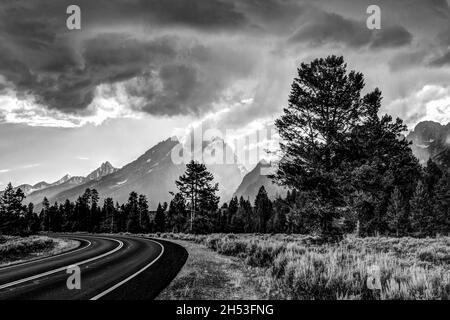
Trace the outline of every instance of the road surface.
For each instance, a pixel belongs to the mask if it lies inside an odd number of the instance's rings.
[[[183,266],[187,258],[187,251],[179,245],[166,241],[127,236],[89,235],[82,234],[66,235],[59,236],[77,240],[81,242],[81,246],[69,252],[37,260],[0,268],[0,300],[95,300],[99,299],[116,300],[130,300],[153,299],[169,284]],[[77,265],[81,271],[81,289],[68,290],[67,281],[71,274],[67,273],[68,266]]]

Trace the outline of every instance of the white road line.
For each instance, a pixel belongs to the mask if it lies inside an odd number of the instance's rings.
[[[57,258],[68,254],[72,254],[86,249],[92,245],[91,241],[85,239],[77,238],[71,238],[73,237],[69,238],[72,239],[86,241],[89,243],[87,246],[71,251],[70,251],[63,253],[50,256],[43,258],[33,260],[21,263],[13,264],[2,267],[0,267],[0,272],[15,267],[19,267],[33,263],[41,262],[52,258]]]
[[[163,255],[164,251],[164,246],[160,243],[154,240],[145,238],[141,238],[155,243],[157,243],[160,247],[161,245],[161,252],[158,256],[158,257],[141,269],[127,278],[108,289],[90,299],[91,300],[97,300],[111,292],[119,287],[132,279],[147,269],[157,261]]]
[[[119,246],[114,249],[103,254],[83,261],[77,263],[73,263],[64,267],[61,267],[47,272],[32,276],[12,282],[2,285],[0,285],[0,290],[26,282],[33,280],[50,275],[56,273],[66,270],[69,266],[78,266],[97,260],[112,254],[117,251],[121,249],[124,245],[122,241],[110,238],[103,238],[97,237],[97,238],[115,241],[115,242],[119,243]]]

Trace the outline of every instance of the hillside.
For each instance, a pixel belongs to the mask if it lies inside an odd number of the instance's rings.
[[[436,122],[428,121],[418,123],[413,131],[408,134],[407,139],[413,143],[411,147],[414,154],[423,165],[430,157],[434,160],[445,167],[450,167],[450,124],[444,125]]]
[[[39,204],[45,196],[52,202],[63,202],[67,199],[74,201],[88,188],[95,188],[99,193],[101,202],[109,196],[119,203],[125,203],[132,191],[146,195],[150,201],[150,206],[153,210],[159,203],[168,202],[172,199],[170,192],[177,192],[175,181],[185,172],[185,164],[174,164],[171,157],[172,149],[180,143],[176,140],[168,139],[154,146],[137,159],[120,169],[112,169],[108,162],[86,177],[76,181],[69,180],[61,184],[52,186],[29,195],[28,201]],[[213,173],[215,180],[219,185],[219,195],[222,201],[229,201],[242,179],[241,168],[236,164],[213,164],[207,166],[209,171]],[[219,141],[215,140],[204,143],[203,150],[206,154],[213,153],[216,148],[231,149],[225,144],[216,145]]]
[[[270,170],[270,164],[264,161],[262,161],[257,164],[255,168],[251,171],[243,178],[242,182],[237,189],[234,195],[238,197],[244,197],[245,199],[249,198],[253,202],[261,186],[264,186],[268,194],[269,198],[274,199],[278,196],[285,196],[287,192],[285,189],[273,183],[271,179],[267,176],[265,171]]]

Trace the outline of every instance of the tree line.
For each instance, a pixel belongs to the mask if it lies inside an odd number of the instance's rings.
[[[432,236],[450,233],[450,175],[445,164],[437,164],[431,159],[423,167],[412,153],[410,144],[402,134],[407,130],[401,119],[394,119],[388,115],[380,116],[382,96],[378,88],[362,96],[365,85],[363,74],[353,71],[348,72],[343,57],[330,56],[323,59],[316,59],[308,64],[302,63],[292,84],[289,102],[282,115],[275,123],[281,138],[279,167],[271,179],[290,190],[286,197],[270,200],[263,186],[252,204],[248,199],[235,197],[219,208],[218,185],[213,183],[214,177],[203,164],[192,161],[186,165],[186,172],[176,182],[177,190],[169,204],[159,204],[156,211],[149,211],[149,199],[132,191],[126,204],[119,204],[109,197],[101,205],[96,189],[88,190],[74,202],[68,200],[63,204],[51,204],[45,198],[40,214],[35,213],[33,205],[22,206],[25,196],[21,190],[8,185],[0,200],[0,232],[11,233],[47,231],[128,232],[188,232],[197,233],[226,232],[293,233],[318,234],[327,239],[338,239],[347,233],[355,233],[361,236],[389,235],[394,236]]]
[[[172,232],[213,233],[275,233],[320,234],[323,230],[322,217],[319,211],[321,207],[309,192],[293,190],[287,192],[286,197],[279,197],[271,201],[263,185],[260,189],[253,204],[249,199],[235,197],[218,209],[219,198],[215,196],[216,187],[208,186],[210,201],[197,198],[193,192],[182,188],[183,192],[176,193],[170,203],[158,204],[156,211],[149,210],[149,201],[146,196],[131,192],[126,203],[120,204],[107,197],[100,206],[98,192],[94,189],[88,189],[74,202],[67,200],[62,204],[55,203],[51,205],[45,197],[40,213],[36,213],[32,202],[27,206],[21,204],[26,197],[20,189],[15,190],[10,183],[0,198],[0,219],[1,233],[27,235],[41,231],[50,232],[70,232],[113,233],[122,232],[139,233]],[[450,233],[449,211],[450,207],[450,175],[444,171],[430,159],[426,166],[421,169],[416,185],[408,199],[399,187],[395,187],[388,197],[373,198],[361,193],[355,204],[355,215],[344,212],[333,224],[340,233],[356,233],[361,236],[387,235],[394,236],[433,236]],[[201,163],[189,163],[190,168],[200,168],[202,172],[212,176]],[[186,177],[191,179],[195,176],[192,170]],[[196,201],[195,210],[191,204]],[[385,211],[381,211],[381,206],[385,206]],[[385,198],[386,204],[381,203]]]

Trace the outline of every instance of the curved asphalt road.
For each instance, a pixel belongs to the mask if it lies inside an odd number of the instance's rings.
[[[72,251],[58,255],[33,261],[5,267],[0,267],[0,300],[10,299],[27,300],[84,300],[91,299],[124,300],[153,299],[169,284],[183,266],[188,255],[185,249],[178,245],[167,241],[125,236],[87,235],[59,235],[76,240],[81,241],[81,246]],[[68,278],[67,267],[77,265],[81,270],[81,290],[68,290],[66,283]]]

